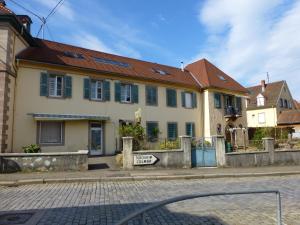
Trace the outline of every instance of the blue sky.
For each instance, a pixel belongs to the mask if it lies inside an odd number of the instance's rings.
[[[135,58],[179,67],[181,60],[186,64],[198,59],[205,57],[245,86],[258,84],[261,79],[266,79],[266,72],[270,73],[270,81],[287,80],[294,97],[300,100],[300,1],[290,0],[201,0],[184,0],[179,1],[169,0],[147,0],[65,0],[63,4],[53,16],[49,18],[45,32],[45,39],[61,42]],[[41,16],[46,16],[59,0],[28,0],[24,1],[14,0]],[[18,14],[29,14],[8,0],[6,5]],[[30,15],[33,20],[32,35],[36,35],[41,23],[35,16]]]

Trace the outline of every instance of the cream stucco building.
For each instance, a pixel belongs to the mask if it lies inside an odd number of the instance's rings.
[[[251,87],[248,88],[250,97],[247,103],[247,115],[248,127],[256,128],[257,127],[276,127],[278,124],[278,119],[281,114],[286,111],[294,110],[295,108],[294,101],[291,94],[286,81],[282,81],[267,83],[263,80],[260,85]]]
[[[120,150],[119,126],[134,122],[136,112],[141,111],[141,124],[145,128],[147,136],[155,135],[151,131],[156,128],[160,130],[159,137],[174,140],[180,135],[190,135],[196,137],[210,137],[218,134],[227,136],[227,141],[238,146],[243,144],[245,140],[245,130],[247,123],[245,100],[247,96],[247,90],[218,68],[204,59],[195,62],[183,68],[177,68],[168,66],[95,51],[65,44],[34,38],[30,35],[30,27],[31,19],[27,16],[17,16],[1,3],[0,8],[0,44],[5,47],[0,49],[1,65],[1,125],[1,152],[22,152],[22,147],[31,144],[39,144],[43,152],[68,151],[76,151],[80,149],[89,149],[91,154],[104,155],[113,155]]]

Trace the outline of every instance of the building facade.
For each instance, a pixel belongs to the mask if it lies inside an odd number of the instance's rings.
[[[286,82],[287,81],[280,81],[271,83],[267,83],[263,80],[260,85],[248,88],[250,97],[247,103],[247,117],[248,127],[256,128],[257,127],[276,127],[278,124],[278,119],[281,113],[286,111],[290,111],[295,109],[295,105],[290,91]]]
[[[247,94],[247,90],[222,71],[204,59],[195,62],[183,68],[178,68],[95,51],[55,42],[33,38],[30,34],[30,18],[25,16],[18,16],[5,7],[3,1],[0,5],[0,43],[6,48],[1,50],[1,58],[3,63],[1,73],[1,152],[22,152],[22,147],[31,144],[39,144],[43,152],[76,151],[89,148],[90,154],[99,155],[113,155],[120,150],[119,128],[125,124],[129,124],[135,121],[137,111],[141,116],[141,124],[145,128],[147,136],[153,135],[152,130],[159,130],[159,138],[174,140],[180,135],[188,135],[196,137],[210,137],[214,135],[228,135],[228,141],[237,146],[244,143],[245,137],[243,128],[247,127],[245,101]]]

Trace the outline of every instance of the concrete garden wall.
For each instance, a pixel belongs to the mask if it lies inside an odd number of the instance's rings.
[[[45,171],[84,171],[88,169],[88,150],[81,150],[77,152],[52,153],[4,153],[0,154],[0,173],[24,172]]]

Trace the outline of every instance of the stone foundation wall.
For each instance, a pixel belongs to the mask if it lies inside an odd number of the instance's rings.
[[[82,150],[77,152],[53,153],[8,153],[0,154],[0,173],[26,172],[30,172],[41,171],[41,172],[48,171],[83,171],[88,170],[88,150]]]

